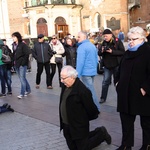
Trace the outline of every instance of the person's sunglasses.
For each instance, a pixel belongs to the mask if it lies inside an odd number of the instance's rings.
[[[51,39],[55,39],[57,38],[53,38]]]

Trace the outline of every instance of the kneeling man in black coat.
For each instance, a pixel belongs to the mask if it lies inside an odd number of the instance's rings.
[[[97,118],[99,113],[99,112],[96,106],[93,102],[92,95],[90,91],[77,77],[78,73],[77,72],[73,67],[69,66],[66,66],[62,68],[61,75],[61,81],[64,85],[62,86],[62,90],[60,98],[60,104],[59,108],[60,118],[60,129],[63,129],[63,133],[66,140],[68,146],[70,150],[90,150],[97,146],[106,140],[107,144],[111,144],[111,137],[104,126],[96,128],[94,131],[89,131],[89,121]]]

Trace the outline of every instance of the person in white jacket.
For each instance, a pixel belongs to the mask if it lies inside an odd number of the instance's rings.
[[[57,39],[57,35],[53,35],[52,38],[51,43],[50,41],[50,46],[52,50],[53,54],[53,55],[50,61],[51,71],[52,69],[50,76],[50,83],[52,88],[53,88],[52,85],[52,81],[56,71],[56,64],[58,69],[59,83],[60,88],[61,86],[60,74],[63,63],[63,60],[62,55],[65,51],[63,46],[61,42]],[[58,62],[57,63],[56,59],[57,59],[61,60]]]

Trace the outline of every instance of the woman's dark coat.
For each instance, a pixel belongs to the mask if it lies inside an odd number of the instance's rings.
[[[72,87],[72,91],[71,92],[67,98],[66,103],[67,115],[70,128],[71,136],[72,136],[72,140],[76,139],[80,139],[88,136],[89,132],[89,121],[98,117],[99,112],[96,106],[93,101],[91,91],[77,78],[75,82]],[[66,87],[64,86],[63,85],[60,99],[60,103],[61,105],[62,97],[63,93]],[[60,116],[60,129],[63,129],[62,122],[61,113]],[[59,109],[60,111],[60,106]]]
[[[28,64],[29,54],[31,53],[29,48],[25,43],[21,42],[19,42],[17,46],[16,50],[14,50],[14,45],[13,48],[13,60],[15,64],[15,65],[18,69],[20,66],[27,66]]]
[[[65,53],[62,55],[66,56],[66,65],[70,65],[75,68],[76,68],[76,58],[77,54],[76,50],[77,52],[77,47],[75,43],[73,46],[71,46],[66,44],[65,46],[64,44]]]
[[[137,51],[132,52],[127,50],[124,55],[120,65],[118,79],[118,83],[116,88],[118,96],[118,100],[117,111],[127,113],[133,115],[137,115],[150,116],[150,48],[147,43],[144,43],[143,45],[139,47]],[[140,88],[142,88],[146,91],[146,95],[144,97],[141,93]]]

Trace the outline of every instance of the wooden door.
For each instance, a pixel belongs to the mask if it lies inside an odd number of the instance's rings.
[[[65,37],[68,33],[68,25],[57,25],[56,23],[55,28],[56,35],[57,33],[59,36],[60,39],[61,37],[61,39]]]
[[[43,34],[44,36],[48,36],[48,31],[47,24],[37,24],[37,34]]]

